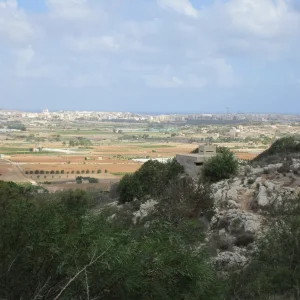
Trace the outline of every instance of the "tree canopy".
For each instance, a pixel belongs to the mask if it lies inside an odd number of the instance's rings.
[[[120,203],[124,203],[132,201],[136,198],[140,199],[145,196],[155,196],[159,195],[163,192],[170,181],[174,179],[180,174],[184,172],[182,166],[174,159],[166,163],[162,163],[155,160],[150,160],[145,163],[138,171],[132,174],[128,174],[123,177],[118,187],[119,197]]]

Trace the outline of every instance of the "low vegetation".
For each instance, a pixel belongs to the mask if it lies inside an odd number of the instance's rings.
[[[225,179],[229,179],[231,177],[236,175],[238,170],[238,162],[235,158],[234,155],[229,149],[225,148],[219,148],[218,151],[217,155],[211,158],[204,164],[202,172],[202,176],[205,181],[210,182],[217,182]]]
[[[156,223],[150,228],[141,227],[132,229],[115,227],[114,224],[106,221],[105,213],[95,215],[88,212],[94,206],[87,193],[77,191],[43,196],[42,199],[31,192],[14,184],[0,182],[0,241],[0,298],[7,299],[154,299],[219,299],[221,287],[217,280],[214,269],[208,259],[208,255],[204,250],[195,252],[184,246],[186,236],[169,222]]]
[[[96,178],[90,177],[86,177],[78,176],[77,178],[76,176],[76,181],[79,185],[80,184],[85,180],[86,180],[90,183],[99,183],[99,180]]]
[[[283,162],[284,159],[290,159],[291,157],[295,158],[300,156],[300,137],[298,136],[287,136],[289,137],[284,137],[280,139],[279,139],[272,144],[271,147],[259,155],[254,159],[252,163],[255,164],[265,165],[273,163],[279,163]]]
[[[172,160],[166,163],[162,163],[154,160],[150,160],[143,165],[138,171],[133,174],[126,174],[122,179],[118,187],[118,191],[120,196],[118,201],[121,203],[131,202],[136,198],[141,199],[146,196],[156,196],[161,195],[170,181],[176,178],[179,174],[183,173],[183,168],[176,160]]]

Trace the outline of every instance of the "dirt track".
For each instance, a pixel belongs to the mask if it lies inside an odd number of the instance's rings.
[[[0,171],[1,177],[0,175],[0,180],[6,181],[23,182],[31,182],[31,180],[25,177],[26,176],[22,173],[20,168],[16,165],[8,161],[2,160],[0,160]]]

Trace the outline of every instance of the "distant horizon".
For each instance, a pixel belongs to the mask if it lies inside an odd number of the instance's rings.
[[[14,109],[2,107],[1,106],[0,110],[9,111],[14,111],[30,113],[40,113],[44,110],[47,109],[51,112],[58,112],[62,111],[75,112],[80,112],[84,111],[89,112],[115,113],[129,113],[145,115],[194,115],[209,114],[216,115],[221,114],[225,115],[228,113],[225,111],[221,112],[203,111],[197,111],[199,112],[191,111],[163,111],[159,112],[151,111],[144,111],[110,110],[106,110],[84,109],[58,109],[52,110],[47,108],[38,109],[20,109],[18,108]],[[251,111],[253,112],[245,111],[239,111],[235,112],[230,110],[227,115],[239,115],[247,114],[270,115],[293,115],[298,116],[300,113],[282,112],[259,112]]]

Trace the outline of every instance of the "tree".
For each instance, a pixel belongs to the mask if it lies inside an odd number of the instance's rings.
[[[42,174],[45,174],[45,172],[46,171],[42,170],[41,169],[40,174],[44,175]]]
[[[52,170],[51,169],[50,174],[55,174],[54,170]]]
[[[60,173],[63,174],[66,172],[63,170],[61,170]]]
[[[123,177],[118,187],[118,190],[120,197],[119,199],[120,203],[124,203],[129,202],[136,198],[140,199],[147,195],[154,196],[160,196],[166,188],[170,181],[178,177],[178,175],[184,172],[183,168],[175,159],[165,163],[161,163],[155,160],[151,160],[146,162],[138,171],[133,174],[128,174]]]
[[[205,181],[213,182],[217,182],[226,179],[230,178],[232,176],[236,175],[238,170],[238,163],[233,154],[229,149],[225,148],[220,148],[222,149],[218,149],[218,151],[217,155],[209,159],[204,165],[202,171],[202,175]]]
[[[60,173],[59,170],[56,170],[55,173],[58,174]]]
[[[101,169],[98,169],[97,172],[97,174],[100,174],[101,173]]]
[[[33,173],[38,174],[40,173],[39,170],[34,170],[36,171]]]
[[[86,170],[86,174],[89,174],[91,172],[88,170]]]

